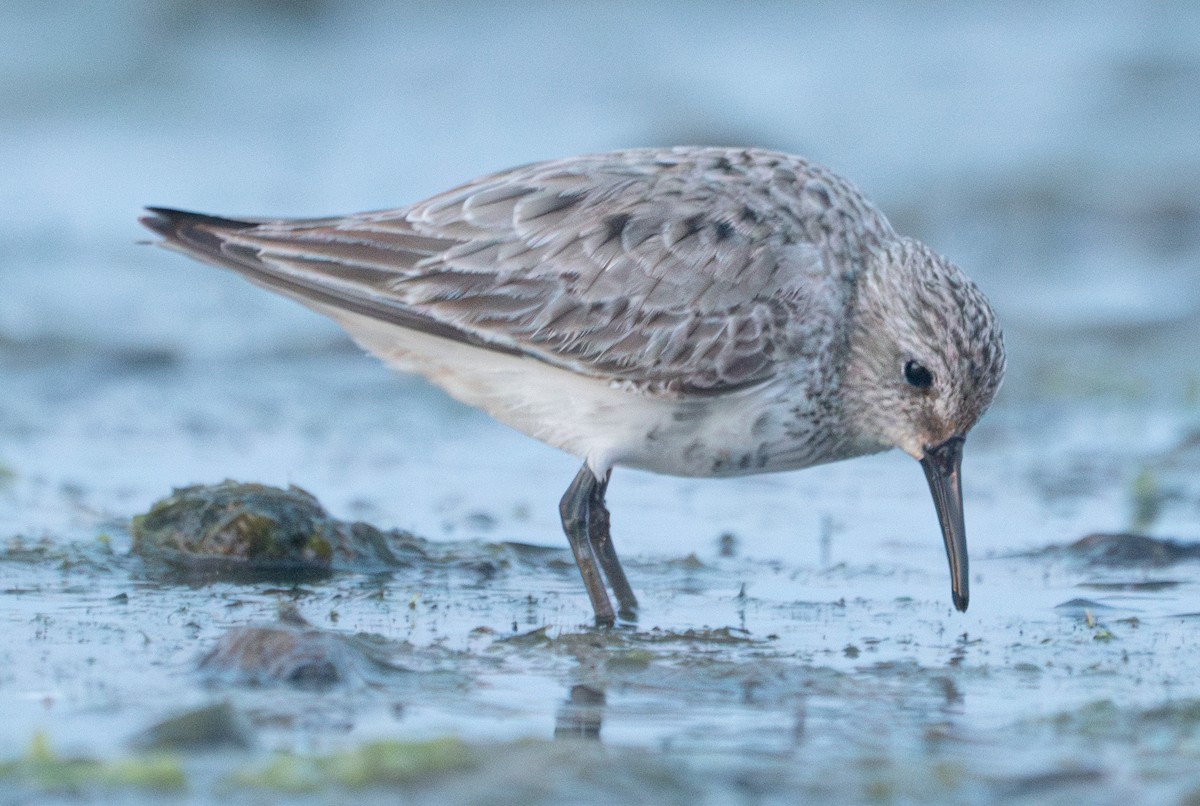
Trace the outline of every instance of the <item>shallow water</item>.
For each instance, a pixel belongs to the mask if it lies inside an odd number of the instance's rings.
[[[1200,800],[1200,685],[1197,681],[1200,563],[1099,565],[1052,550],[1095,532],[1200,540],[1200,205],[1200,25],[1195,4],[1045,3],[1020,9],[859,3],[760,4],[753,15],[715,4],[532,4],[500,12],[490,4],[222,4],[124,2],[0,7],[0,147],[7,156],[0,207],[0,802],[395,800],[398,791],[414,803],[1187,802]],[[807,153],[859,181],[899,225],[953,256],[994,300],[1008,337],[1011,372],[997,404],[970,437],[963,471],[973,580],[970,612],[953,612],[943,550],[922,473],[896,453],[788,474],[722,481],[674,479],[618,470],[609,493],[615,536],[643,606],[638,626],[597,633],[557,521],[557,503],[577,464],[360,355],[330,323],[227,275],[139,245],[138,207],[154,202],[231,213],[320,214],[403,204],[477,174],[530,160],[636,144],[746,142]],[[177,487],[228,479],[307,488],[335,516],[442,542],[455,559],[286,580],[200,581],[131,555],[130,520]]]

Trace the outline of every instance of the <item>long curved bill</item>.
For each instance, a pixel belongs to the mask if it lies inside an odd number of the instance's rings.
[[[952,437],[941,444],[927,450],[921,462],[932,494],[946,548],[951,577],[953,603],[957,610],[966,612],[969,601],[968,559],[961,489],[961,464],[964,441],[963,437]]]

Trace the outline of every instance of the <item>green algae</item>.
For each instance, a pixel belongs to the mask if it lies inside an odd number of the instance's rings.
[[[469,768],[477,763],[477,754],[461,740],[451,737],[421,741],[380,741],[368,743],[357,748],[324,756],[301,756],[290,754],[276,754],[267,763],[238,771],[230,779],[238,785],[292,793],[314,792],[336,787],[355,789],[370,787],[407,786]]]
[[[1131,487],[1131,506],[1132,512],[1130,528],[1132,532],[1143,532],[1150,528],[1161,517],[1164,500],[1164,496],[1158,474],[1151,467],[1145,467],[1135,477]]]
[[[180,760],[172,755],[152,754],[109,760],[61,757],[54,752],[44,734],[35,734],[25,755],[18,759],[0,763],[0,780],[7,780],[13,785],[36,790],[62,792],[81,793],[96,789],[110,789],[131,788],[171,792],[182,791],[186,786],[186,776]]]

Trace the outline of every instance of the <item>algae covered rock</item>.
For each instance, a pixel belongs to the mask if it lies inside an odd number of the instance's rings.
[[[154,571],[166,565],[170,578],[192,584],[222,580],[243,582],[267,579],[292,582],[322,577],[333,572],[383,573],[401,570],[468,574],[482,583],[511,568],[543,568],[573,575],[575,567],[567,549],[535,546],[517,542],[451,541],[432,542],[400,530],[383,531],[364,522],[347,522],[331,517],[311,494],[293,485],[286,490],[261,484],[227,481],[213,485],[196,485],[175,489],[171,495],[155,503],[149,512],[131,520],[132,552],[146,560]]]
[[[424,541],[402,532],[387,533],[362,522],[347,523],[331,517],[311,494],[293,485],[286,490],[261,484],[227,481],[214,485],[196,485],[175,489],[171,495],[155,503],[149,512],[132,519],[133,552],[147,559],[162,561],[185,570],[264,575],[306,573],[321,574],[340,569],[371,570],[405,565],[405,555],[419,560],[425,557]]]

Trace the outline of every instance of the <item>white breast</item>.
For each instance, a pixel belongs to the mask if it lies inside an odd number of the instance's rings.
[[[419,374],[467,405],[479,408],[507,426],[585,460],[600,475],[618,464],[666,474],[692,476],[737,475],[803,466],[812,462],[799,460],[796,450],[781,450],[783,414],[778,399],[759,390],[687,399],[657,396],[616,383],[584,376],[532,359],[497,352],[430,335],[342,311],[312,305],[340,323],[361,346],[397,370]]]

